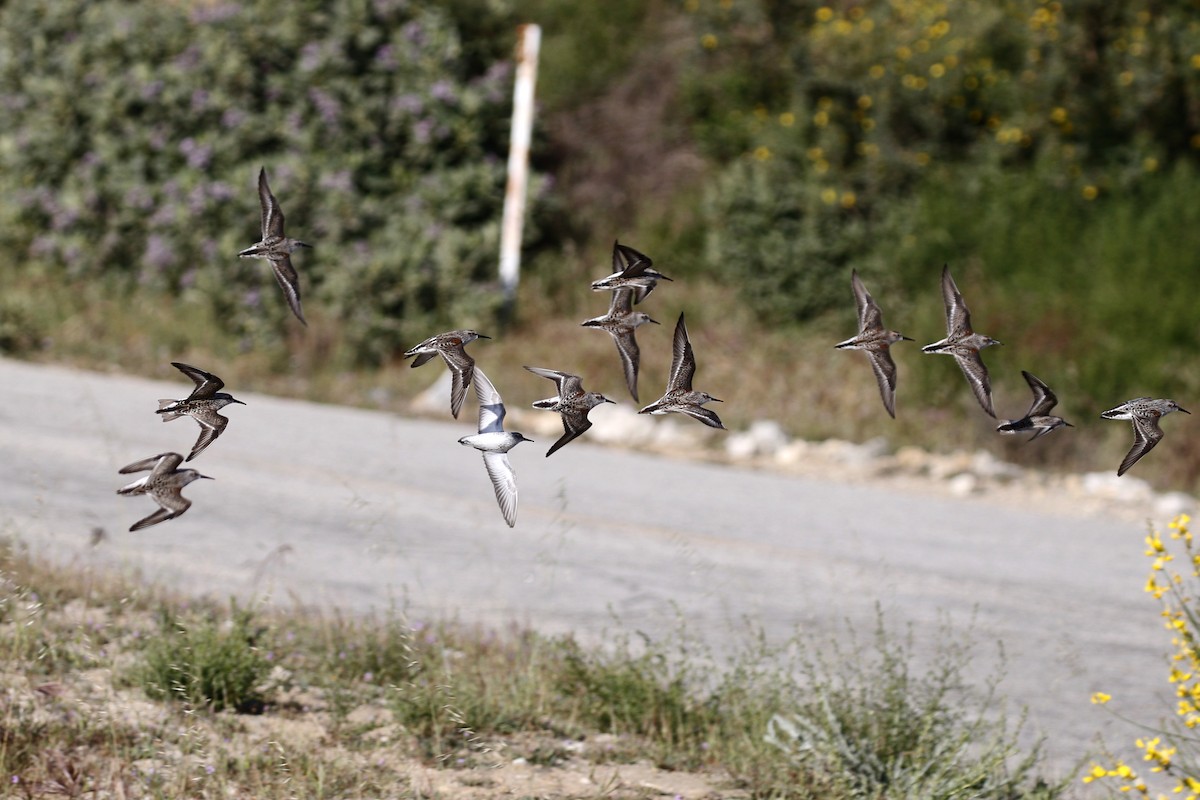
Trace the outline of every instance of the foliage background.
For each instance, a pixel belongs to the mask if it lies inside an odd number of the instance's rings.
[[[804,437],[886,435],[895,444],[984,447],[1024,462],[1104,470],[1129,447],[1128,427],[1098,423],[1098,412],[1141,394],[1176,398],[1185,408],[1200,389],[1200,376],[1184,368],[1198,347],[1191,288],[1200,236],[1194,193],[1200,138],[1200,3],[1090,0],[662,0],[577,4],[566,0],[304,1],[281,17],[268,1],[180,3],[14,0],[0,12],[0,350],[167,375],[169,360],[187,355],[216,362],[249,387],[370,404],[374,388],[405,397],[423,387],[382,373],[404,349],[438,329],[477,326],[505,334],[490,355],[501,378],[540,357],[620,386],[610,343],[576,330],[603,303],[580,285],[605,271],[613,238],[631,242],[678,280],[646,305],[661,320],[687,309],[705,375],[734,426],[768,415]],[[1028,368],[1056,389],[1064,416],[1081,426],[1043,447],[999,439],[979,414],[952,364],[900,346],[900,419],[880,415],[869,371],[827,347],[853,331],[848,272],[858,268],[892,326],[924,343],[943,335],[938,274],[949,263],[980,329],[1006,343],[986,353],[1002,415],[1018,416],[1029,402],[1019,371]],[[500,315],[494,280],[516,24],[535,20],[544,27],[534,181],[521,294],[514,318]],[[265,164],[294,234],[317,246],[296,256],[312,329],[297,330],[261,265],[234,257],[258,235],[254,177]],[[1163,487],[1196,488],[1200,455],[1185,433],[1170,436],[1138,472]],[[649,381],[670,359],[651,330],[641,348]]]

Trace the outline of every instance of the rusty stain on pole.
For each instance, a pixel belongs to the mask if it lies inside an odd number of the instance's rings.
[[[501,236],[499,275],[506,302],[511,303],[515,297],[520,271],[520,255],[526,193],[529,155],[534,108],[534,92],[541,32],[539,25],[529,24],[518,28],[517,58],[511,138]]]

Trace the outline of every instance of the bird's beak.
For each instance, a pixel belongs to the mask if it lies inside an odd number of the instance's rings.
[[[246,403],[242,401],[234,399],[233,401],[234,403],[246,405]]]
[[[477,334],[477,337],[480,338],[487,339],[491,339],[492,337],[485,335],[481,334]]]
[[[655,324],[662,324],[657,321],[650,318],[647,318],[647,321],[652,323]]]
[[[610,403],[614,404],[617,402],[607,398],[604,398],[604,402],[606,403]]]
[[[203,479],[207,479],[214,480],[216,479],[210,476],[200,475],[198,477]]]
[[[1064,422],[1063,424],[1068,427],[1075,427],[1073,424],[1065,421]]]
[[[1180,407],[1178,410],[1183,412],[1186,413],[1190,414],[1192,412],[1187,411],[1187,410]]]
[[[298,241],[296,243],[297,246],[301,246],[309,249],[313,249],[313,246],[307,243],[306,243]]]
[[[713,397],[709,397],[710,401],[717,402],[723,402],[723,400]]]
[[[915,339],[906,336],[900,335],[900,340],[909,341],[915,341]]]

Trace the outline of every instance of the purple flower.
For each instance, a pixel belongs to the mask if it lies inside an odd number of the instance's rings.
[[[247,114],[240,109],[236,108],[227,108],[222,116],[221,125],[227,129],[236,129],[246,120]]]
[[[311,72],[317,69],[323,59],[322,44],[318,41],[307,43],[302,49],[299,64],[301,70],[307,72]]]
[[[421,97],[415,94],[409,93],[394,97],[390,105],[393,111],[415,115],[423,109],[424,103]]]
[[[175,262],[175,255],[167,239],[159,234],[151,234],[148,238],[143,256],[143,260],[151,267],[161,271]]]
[[[318,181],[318,186],[323,189],[341,192],[350,192],[353,187],[350,170],[340,170],[331,174],[323,174]]]
[[[426,144],[431,140],[434,127],[434,122],[430,119],[421,119],[413,124],[412,129],[413,139],[419,144]]]
[[[394,47],[390,44],[386,44],[377,51],[374,59],[376,64],[386,71],[393,71],[399,66]]]
[[[196,170],[203,170],[209,165],[212,153],[212,147],[208,145],[204,145],[198,144],[193,138],[187,137],[180,143],[179,148],[185,157],[189,167]]]
[[[429,91],[431,96],[436,100],[447,103],[455,99],[455,94],[451,82],[445,79],[440,79],[432,84]]]
[[[194,90],[191,99],[191,111],[195,113],[204,111],[209,106],[209,91],[199,88]]]
[[[336,98],[321,90],[314,88],[309,89],[309,98],[316,107],[318,112],[327,126],[334,126],[339,120],[341,113],[341,104]]]
[[[161,80],[154,80],[142,86],[140,94],[141,98],[146,101],[151,101],[156,99],[161,93],[164,87],[164,82]]]
[[[414,20],[409,22],[402,27],[401,33],[408,42],[414,45],[420,46],[424,43],[426,39],[423,28],[420,23]]]
[[[224,3],[194,3],[189,8],[189,20],[195,24],[206,24],[222,22],[235,16],[241,11],[241,5],[232,2]]]

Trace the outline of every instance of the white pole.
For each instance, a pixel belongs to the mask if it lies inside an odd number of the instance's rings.
[[[534,91],[540,42],[540,27],[535,24],[521,25],[518,30],[517,59],[514,93],[514,103],[506,191],[503,213],[499,275],[506,302],[511,303],[515,296],[520,270],[520,254],[528,171],[528,163],[534,108]]]

